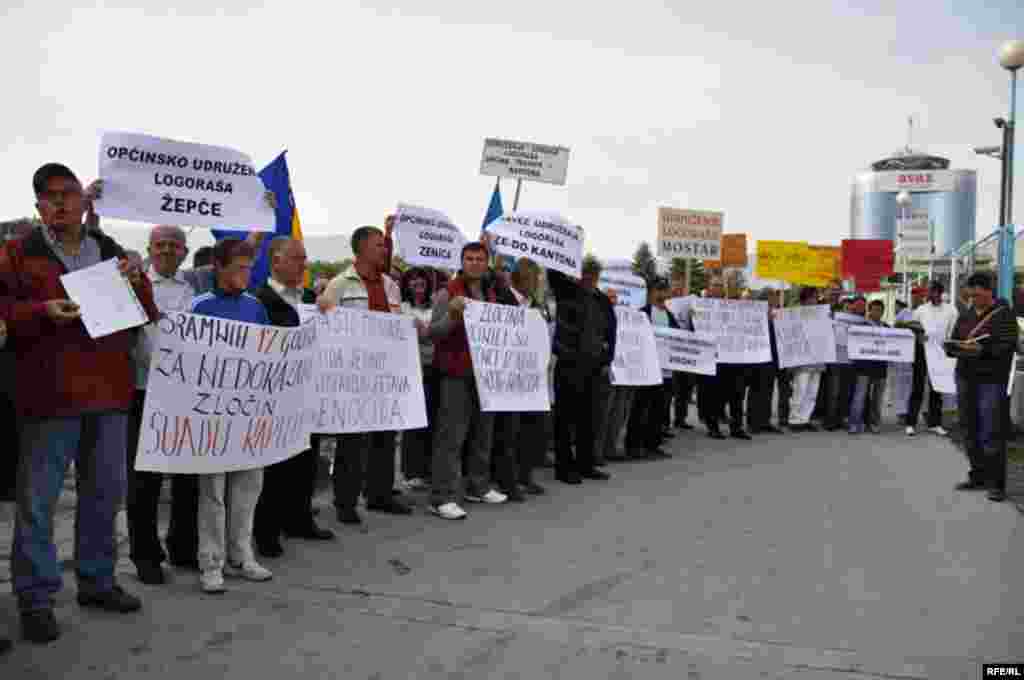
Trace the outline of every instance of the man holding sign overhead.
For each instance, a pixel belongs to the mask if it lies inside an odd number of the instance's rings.
[[[79,485],[76,529],[78,604],[122,613],[139,610],[141,602],[121,589],[115,578],[114,519],[124,497],[127,418],[134,394],[134,378],[130,355],[137,331],[125,330],[91,339],[81,321],[78,306],[68,300],[60,277],[115,258],[150,320],[158,318],[147,276],[128,265],[123,249],[109,237],[82,225],[83,215],[92,198],[67,166],[51,163],[39,168],[32,180],[42,224],[24,238],[6,243],[0,254],[0,292],[4,308],[9,309],[8,327],[16,357],[17,407],[23,424],[20,443],[23,454],[18,476],[16,517],[12,564],[14,590],[17,595],[24,638],[39,643],[52,641],[61,634],[53,613],[53,597],[62,587],[62,578],[52,535],[53,517],[68,463],[75,459]]]

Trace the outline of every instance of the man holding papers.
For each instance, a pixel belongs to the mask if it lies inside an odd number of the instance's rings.
[[[149,281],[143,273],[128,266],[123,249],[109,237],[83,226],[82,217],[91,198],[69,168],[52,162],[38,169],[32,180],[42,224],[23,239],[6,243],[0,254],[0,291],[16,356],[17,406],[22,423],[14,544],[12,558],[13,584],[20,608],[23,637],[38,643],[53,641],[61,634],[53,613],[53,597],[62,587],[62,576],[50,528],[68,463],[74,458],[79,481],[78,512],[76,525],[78,604],[122,613],[139,610],[141,602],[116,585],[114,518],[124,496],[127,417],[134,396],[135,380],[130,355],[137,331],[125,330],[92,339],[81,322],[78,307],[68,299],[60,280],[62,276],[116,258],[150,321],[158,318]]]
[[[975,304],[960,315],[950,338],[945,344],[947,355],[957,358],[956,371],[958,406],[964,450],[970,465],[968,479],[956,486],[956,490],[979,490],[988,488],[988,499],[998,502],[1005,500],[1006,470],[1006,442],[1009,413],[1007,387],[1012,359],[1017,346],[1018,326],[1013,313],[1005,301],[994,299],[992,278],[987,273],[975,273],[967,280]]]

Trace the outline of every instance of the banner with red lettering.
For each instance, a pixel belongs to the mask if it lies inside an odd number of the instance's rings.
[[[844,278],[855,280],[857,290],[863,292],[880,290],[880,280],[894,274],[894,262],[893,241],[886,239],[843,239],[842,244],[841,257],[842,273]]]

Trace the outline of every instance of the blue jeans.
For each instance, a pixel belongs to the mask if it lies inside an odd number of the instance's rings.
[[[1007,387],[1006,383],[990,384],[974,382],[958,376],[957,380],[958,394],[958,408],[964,448],[970,465],[969,480],[985,483],[989,488],[1005,489],[1006,479],[1006,441],[1009,417],[1009,400],[1006,395]]]
[[[881,402],[884,392],[885,378],[876,378],[859,374],[856,378],[853,397],[850,405],[849,428],[862,430],[865,424],[865,413],[867,401],[870,393],[871,412],[869,420],[871,425],[880,427]]]
[[[126,457],[127,413],[110,412],[82,416],[29,421],[22,424],[12,564],[13,586],[22,611],[52,608],[54,595],[61,589],[63,580],[52,532],[53,519],[69,461],[75,459],[78,497],[75,520],[75,558],[79,592],[90,594],[108,592],[115,584],[116,546],[114,532],[115,516],[124,498],[126,483]]]

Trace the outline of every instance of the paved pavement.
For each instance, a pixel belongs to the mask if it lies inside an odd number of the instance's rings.
[[[0,677],[22,679],[74,677],[78,680],[128,678],[250,679],[254,677],[437,678],[686,678],[807,678],[977,678],[981,660],[1024,660],[1024,518],[1009,504],[991,504],[981,494],[951,491],[965,471],[959,454],[948,442],[926,434],[909,440],[892,426],[882,436],[812,435],[760,437],[751,445],[685,433],[672,445],[673,460],[614,465],[612,481],[567,488],[548,479],[551,494],[516,507],[473,507],[468,521],[450,524],[422,513],[409,519],[370,515],[365,531],[340,528],[325,511],[322,519],[342,534],[334,544],[288,543],[285,558],[266,562],[277,572],[270,584],[233,583],[222,597],[201,596],[192,573],[176,572],[168,587],[143,587],[127,564],[122,582],[146,601],[143,613],[125,616],[82,611],[74,603],[71,575],[57,611],[66,634],[47,648],[21,643],[0,662]],[[17,631],[13,599],[0,595],[0,630]],[[54,528],[66,551],[70,518],[66,511]],[[0,546],[6,551],[9,522],[0,521]]]

